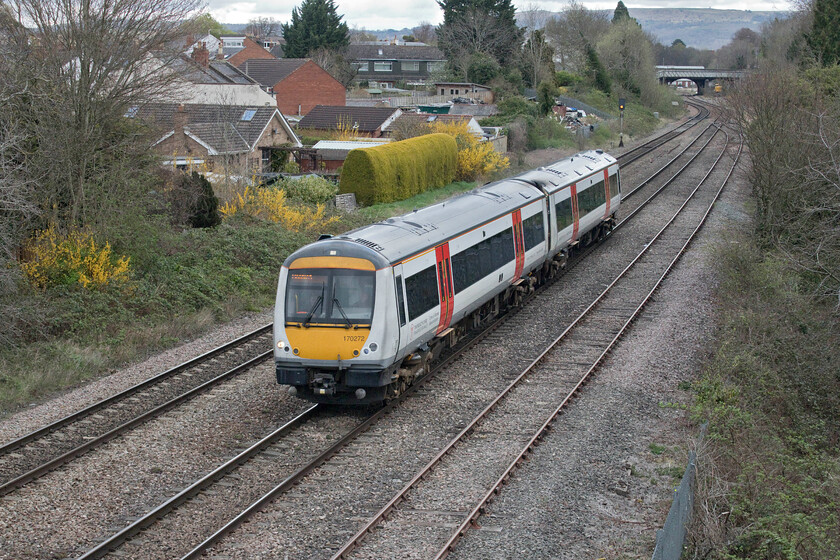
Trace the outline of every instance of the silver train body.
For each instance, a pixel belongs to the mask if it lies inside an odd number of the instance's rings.
[[[610,232],[621,200],[619,169],[616,159],[598,150],[580,153],[547,166],[483,186],[451,200],[305,246],[286,258],[279,277],[274,324],[274,349],[277,383],[289,386],[290,393],[319,403],[358,404],[378,402],[401,393],[445,347],[455,345],[469,330],[495,318],[506,306],[514,305],[533,288],[563,266],[570,253]]]

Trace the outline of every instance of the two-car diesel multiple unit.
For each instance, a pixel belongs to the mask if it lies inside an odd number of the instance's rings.
[[[450,200],[338,236],[317,241],[288,256],[279,276],[274,325],[274,352],[277,382],[289,386],[289,392],[312,401],[345,404],[375,403],[396,396],[424,372],[445,347],[455,345],[468,331],[496,318],[507,306],[517,305],[527,293],[561,269],[570,253],[606,235],[612,229],[621,197],[618,165],[615,158],[599,150],[584,152],[541,168],[484,186]]]

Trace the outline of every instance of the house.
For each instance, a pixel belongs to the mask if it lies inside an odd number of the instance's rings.
[[[404,113],[386,126],[383,132],[391,136],[398,130],[404,131],[421,129],[425,125],[430,125],[434,123],[466,123],[468,129],[470,133],[479,138],[484,138],[484,131],[473,116],[465,115],[431,114],[423,113]]]
[[[435,83],[436,95],[467,98],[476,101],[487,103],[493,103],[493,93],[490,87],[472,83],[446,82]]]
[[[276,97],[277,107],[285,114],[307,115],[315,105],[345,106],[346,102],[346,88],[322,68],[310,59],[251,59],[241,63],[238,68],[265,87]]]
[[[181,167],[203,163],[210,171],[222,171],[243,176],[270,170],[273,156],[281,161],[288,156],[287,151],[289,146],[302,147],[300,141],[279,110],[273,106],[154,103],[129,111],[126,116],[141,121],[152,129],[156,135],[152,147],[165,158],[165,164]]]
[[[230,62],[233,66],[238,66],[248,60],[257,59],[273,60],[277,58],[273,55],[261,45],[246,36],[243,42],[243,48],[225,60]]]
[[[300,157],[300,172],[320,171],[325,172],[334,172],[342,166],[349,152],[354,149],[377,146],[389,143],[391,139],[383,138],[374,139],[342,141],[338,140],[322,140],[313,145],[308,151],[308,157]]]
[[[422,44],[383,44],[376,42],[352,44],[347,47],[347,58],[358,71],[356,79],[359,82],[368,82],[371,87],[392,87],[398,82],[413,84],[424,84],[429,80],[432,73],[443,71],[445,66],[445,57],[438,48]]]
[[[381,137],[389,125],[402,114],[402,110],[389,107],[363,107],[318,105],[299,121],[298,128],[325,131],[338,131],[343,130],[358,136],[377,138]]]

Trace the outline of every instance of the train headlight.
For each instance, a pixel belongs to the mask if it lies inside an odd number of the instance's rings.
[[[278,340],[276,344],[278,349],[284,349],[285,345],[285,341],[279,340]]]
[[[369,344],[369,347],[372,352],[374,352],[378,349],[378,345],[374,342]]]

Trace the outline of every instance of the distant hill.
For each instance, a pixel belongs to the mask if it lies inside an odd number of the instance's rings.
[[[701,8],[635,8],[628,6],[630,13],[642,26],[644,30],[654,35],[661,43],[669,45],[676,39],[680,39],[688,46],[700,49],[718,49],[730,41],[735,32],[745,27],[758,32],[764,23],[770,22],[777,18],[784,19],[790,12],[772,11],[725,10]],[[395,37],[401,40],[403,36],[411,33],[411,29],[366,30],[380,39],[391,39]],[[224,24],[238,33],[245,29],[246,24]],[[554,13],[546,12],[546,16],[550,17]]]
[[[742,28],[747,28],[759,32],[763,24],[777,19],[784,19],[789,16],[789,12],[768,11],[721,10],[698,8],[630,8],[630,15],[638,20],[644,30],[654,35],[661,43],[669,45],[676,39],[680,39],[688,46],[700,49],[717,49],[730,42],[735,32]]]

